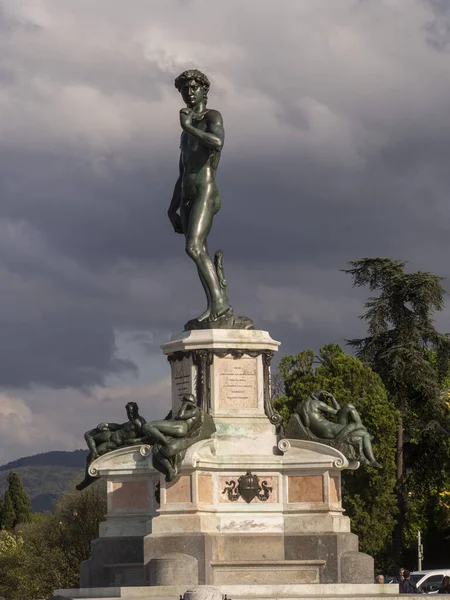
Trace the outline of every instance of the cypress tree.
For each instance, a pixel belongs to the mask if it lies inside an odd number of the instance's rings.
[[[448,436],[440,425],[446,418],[445,399],[443,392],[450,365],[450,336],[439,332],[434,325],[434,314],[443,309],[445,291],[440,277],[428,272],[405,273],[406,263],[388,258],[366,258],[350,262],[351,268],[343,271],[352,276],[354,287],[367,287],[370,291],[379,293],[378,297],[370,297],[365,305],[366,311],[362,318],[367,322],[368,334],[365,338],[349,340],[349,344],[356,350],[357,356],[379,374],[398,411],[396,469],[398,507],[399,511],[396,533],[394,540],[397,559],[403,561],[405,517],[410,501],[409,487],[420,464],[428,456],[416,494],[431,487],[439,487],[438,483],[442,478],[442,460],[436,456],[436,448],[430,451],[429,440],[434,442],[437,448],[445,446]]]
[[[16,519],[16,515],[15,513],[13,504],[10,493],[8,488],[5,493],[1,516],[2,529],[9,530],[13,528],[15,524]]]
[[[22,482],[18,474],[10,472],[8,476],[8,483],[9,485],[8,489],[12,502],[16,518],[14,524],[15,525],[22,523],[26,523],[31,521],[32,511],[31,504],[29,496],[25,493]]]

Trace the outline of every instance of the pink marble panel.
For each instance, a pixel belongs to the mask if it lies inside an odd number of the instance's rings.
[[[190,476],[183,475],[178,478],[173,482],[167,484],[166,493],[166,504],[181,503],[187,503],[192,502],[191,487],[191,481]]]
[[[341,500],[341,494],[340,477],[338,476],[330,476],[330,502],[335,502],[333,503],[340,502]]]
[[[213,504],[213,484],[212,477],[208,475],[198,475],[197,483],[198,502]]]
[[[148,489],[148,485],[147,481],[129,481],[117,482],[118,481],[112,483],[111,490],[109,493],[111,510],[141,509],[146,510],[149,506]]]
[[[288,503],[295,503],[306,502],[311,503],[320,503],[324,502],[323,477],[320,475],[316,475],[312,476],[288,476]]]

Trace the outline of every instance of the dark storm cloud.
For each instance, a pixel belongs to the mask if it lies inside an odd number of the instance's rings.
[[[350,278],[339,271],[350,260],[366,256],[390,256],[411,261],[411,266],[448,276],[450,123],[447,118],[450,77],[448,58],[449,8],[445,1],[432,0],[363,2],[351,0],[290,0],[281,12],[275,2],[222,3],[159,1],[136,0],[129,6],[119,0],[17,2],[0,2],[1,67],[0,72],[0,260],[1,313],[0,380],[8,393],[0,401],[0,414],[13,414],[31,429],[35,412],[43,422],[54,406],[45,402],[45,390],[65,395],[80,433],[89,426],[87,414],[108,398],[116,411],[130,389],[116,393],[108,381],[114,376],[128,384],[138,375],[144,378],[146,358],[159,367],[161,380],[169,374],[158,347],[205,303],[192,263],[184,254],[183,239],[172,232],[166,214],[177,172],[180,98],[173,86],[173,77],[191,65],[205,70],[212,78],[209,106],[222,110],[226,128],[226,141],[218,176],[223,205],[211,235],[210,249],[223,248],[230,296],[237,312],[249,316],[283,343],[280,354],[360,335],[364,326],[358,319],[366,292],[352,289]],[[64,439],[64,418],[54,436],[49,428],[49,446]],[[89,386],[109,386],[105,394],[89,391]],[[450,318],[446,312],[438,322],[450,330]]]
[[[152,164],[147,170],[139,167],[123,172],[109,164],[106,158],[103,164],[108,170],[108,177],[102,178],[91,171],[90,167],[81,160],[66,156],[54,156],[44,151],[37,155],[29,152],[17,152],[7,155],[5,151],[0,156],[0,176],[4,182],[3,201],[0,210],[0,217],[26,222],[40,232],[51,250],[82,262],[88,271],[114,264],[122,260],[141,260],[164,254],[160,251],[164,246],[172,247],[166,242],[170,229],[166,216],[169,193],[158,180],[158,168]],[[173,182],[173,173],[167,168],[168,176],[159,177],[170,186]],[[155,227],[155,221],[165,226]]]
[[[115,343],[114,332],[109,321],[103,322],[100,313],[89,315],[73,310],[60,313],[56,311],[36,318],[8,321],[0,318],[2,337],[7,343],[0,345],[1,380],[3,386],[18,387],[37,382],[52,387],[65,387],[70,386],[79,387],[103,384],[105,374],[113,372],[117,374],[136,370],[132,362],[115,357]]]

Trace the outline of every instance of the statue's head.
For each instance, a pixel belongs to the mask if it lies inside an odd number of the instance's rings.
[[[194,395],[192,394],[187,394],[183,396],[183,402],[186,402],[191,404],[196,405],[196,399]]]
[[[131,420],[135,418],[139,415],[139,408],[137,403],[133,402],[130,402],[126,404],[126,410],[129,420]]]
[[[328,392],[321,390],[317,392],[316,391],[316,395],[319,400],[323,402],[328,403],[329,399],[331,399],[333,395]]]
[[[174,84],[176,88],[181,94],[186,105],[190,108],[197,106],[200,102],[207,103],[207,95],[210,88],[210,83],[208,77],[200,71],[196,69],[192,69],[183,72],[176,78]]]

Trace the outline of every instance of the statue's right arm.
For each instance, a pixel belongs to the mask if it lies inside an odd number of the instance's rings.
[[[182,405],[177,415],[176,419],[179,420],[187,420],[194,416],[199,412],[197,407],[192,405],[191,403],[184,403],[186,404]]]
[[[320,410],[329,414],[336,415],[338,411],[334,408],[330,407],[329,405],[324,402],[320,401],[319,406]]]
[[[141,436],[143,437],[132,438],[127,441],[127,445],[135,445],[142,444],[146,442],[146,440],[145,436]]]
[[[168,211],[168,216],[173,226],[176,233],[183,233],[182,225],[180,216],[177,211],[179,210],[181,203],[182,178],[184,169],[181,156],[180,154],[179,165],[179,175],[175,185],[173,193],[172,198]]]
[[[132,422],[137,432],[141,433],[142,431],[143,426],[145,422],[141,417],[135,418]]]
[[[180,420],[184,419],[184,417],[186,410],[187,403],[183,402],[182,402],[181,406],[177,413],[175,417],[176,420]]]
[[[330,399],[335,409],[338,411],[342,408],[341,407],[339,403],[334,396],[335,395],[330,394]]]

